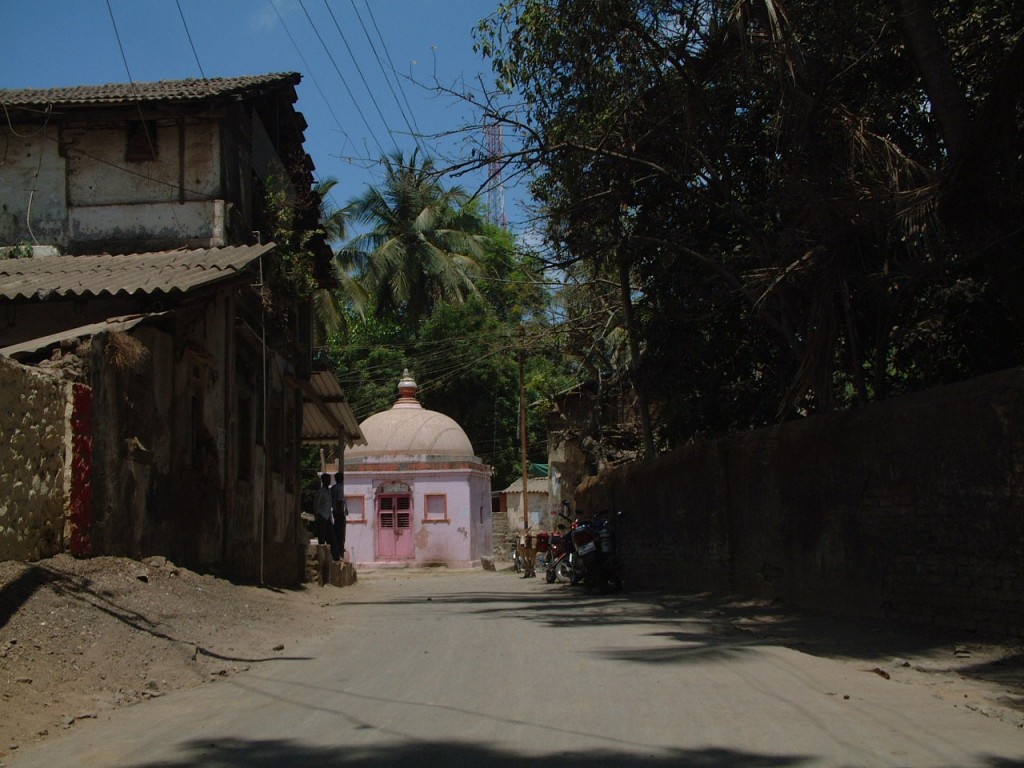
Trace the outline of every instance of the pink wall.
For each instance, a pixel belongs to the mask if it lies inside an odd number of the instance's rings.
[[[490,554],[491,544],[490,478],[479,470],[407,471],[362,472],[349,468],[345,474],[345,496],[362,498],[366,523],[350,517],[347,528],[346,545],[350,557],[356,564],[375,564],[377,560],[379,531],[375,514],[376,491],[383,483],[404,482],[409,486],[412,498],[410,533],[414,539],[413,558],[398,563],[417,564],[445,564],[452,567],[471,567],[478,564],[482,555]],[[425,520],[425,498],[432,495],[445,497],[446,519],[442,521]]]

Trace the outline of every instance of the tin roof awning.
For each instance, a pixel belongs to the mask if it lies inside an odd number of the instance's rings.
[[[31,357],[67,341],[93,336],[102,333],[110,333],[126,331],[140,324],[153,321],[168,315],[168,311],[109,318],[103,321],[64,330],[58,333],[32,339],[0,349],[0,355],[14,358]]]
[[[529,477],[527,483],[527,493],[549,494],[548,481],[546,477]],[[506,488],[499,492],[503,494],[522,494],[522,479],[519,478]]]
[[[14,301],[129,296],[149,296],[181,294],[223,281],[239,278],[263,255],[275,247],[273,243],[255,245],[114,255],[105,254],[88,256],[51,256],[0,260],[0,301]]]
[[[302,442],[308,444],[336,443],[343,440],[348,447],[367,444],[354,413],[348,403],[343,390],[333,373],[326,371],[314,371],[308,382],[302,380],[301,384],[304,394],[302,434]]]

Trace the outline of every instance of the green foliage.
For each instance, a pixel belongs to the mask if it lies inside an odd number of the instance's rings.
[[[521,93],[526,113],[489,116],[519,126],[535,194],[547,216],[547,238],[555,263],[577,282],[566,297],[567,346],[597,387],[620,381],[635,362],[634,393],[651,397],[663,439],[671,445],[699,434],[746,428],[932,385],[1023,362],[1024,270],[1019,269],[1024,213],[1024,127],[1021,82],[1024,4],[1011,0],[945,4],[743,0],[511,0],[480,25],[477,48],[492,59],[500,87]],[[934,28],[939,49],[916,46],[914,34]],[[630,289],[617,295],[613,287],[625,271]],[[620,341],[632,330],[640,341],[631,348]]]
[[[297,224],[297,204],[290,200],[285,186],[271,178],[255,218],[265,233],[267,239],[275,242],[274,257],[269,263],[269,273],[265,277],[269,290],[264,293],[264,302],[267,309],[273,315],[286,314],[305,302],[320,288],[319,284],[315,243],[325,235],[323,229],[302,227]]]
[[[28,258],[32,257],[32,246],[27,243],[19,243],[12,246],[0,247],[0,258],[9,259],[15,259]]]
[[[444,413],[460,424],[467,434],[478,456],[494,469],[493,487],[504,488],[521,473],[519,421],[518,328],[528,314],[543,317],[547,298],[534,270],[535,257],[518,253],[510,234],[497,228],[488,228],[481,244],[479,289],[459,302],[435,302],[431,312],[412,326],[405,315],[385,313],[371,305],[363,319],[350,314],[346,332],[331,337],[331,362],[359,419],[390,408],[397,397],[397,384],[403,369],[408,368],[420,386],[419,398],[424,407]],[[528,444],[531,462],[546,462],[545,397],[556,384],[557,350],[531,348],[527,355]],[[535,319],[530,322],[540,332],[544,331],[541,321]]]
[[[439,303],[462,301],[477,291],[474,279],[479,273],[478,259],[482,253],[481,221],[467,204],[468,196],[458,187],[447,189],[438,181],[438,174],[431,159],[420,160],[416,151],[407,159],[398,151],[383,159],[385,178],[380,187],[373,187],[347,206],[354,221],[370,224],[370,229],[356,236],[344,248],[351,262],[361,265],[359,279],[381,317],[398,317],[413,326]]]

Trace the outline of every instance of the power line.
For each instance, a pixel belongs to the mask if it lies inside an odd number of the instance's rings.
[[[338,33],[348,53],[376,111],[389,135],[394,141],[394,136],[380,107],[351,47],[327,1],[328,0],[324,0],[324,5],[333,22]]]
[[[139,114],[141,128],[147,141],[151,155],[154,159],[157,154],[152,136],[150,132],[150,121],[146,120],[142,108],[142,102],[131,71],[110,2],[110,0],[106,0],[106,5],[116,40],[135,100],[136,107]],[[178,229],[178,233],[183,245],[187,245],[184,228],[178,217],[176,208],[172,202],[168,201],[172,216]]]
[[[414,130],[410,122],[410,119],[396,93],[387,71],[382,62],[376,46],[373,41],[367,29],[362,17],[354,0],[350,0],[353,10],[364,33],[387,85],[410,134],[417,145],[424,154],[427,154],[427,149],[423,146],[418,133],[418,129]]]
[[[201,76],[204,81],[207,79],[201,63],[186,20],[179,0],[175,0],[185,31],[188,41],[190,45]]]
[[[320,43],[332,64],[352,102],[356,110],[363,122],[371,138],[376,145],[380,154],[383,156],[385,151],[376,136],[345,78],[339,66],[330,51],[304,4],[303,0],[299,0],[299,4],[311,26]]]
[[[317,91],[323,100],[335,123],[344,137],[355,148],[357,147],[341,123],[330,102],[327,98],[303,53],[301,48],[297,43],[287,26],[283,17],[277,8],[273,0],[268,0],[286,34],[299,56]]]
[[[403,99],[408,109],[414,125],[416,129],[416,135],[423,135],[416,120],[415,112],[412,108],[407,98],[385,40],[376,21],[371,7],[368,0],[364,0],[364,4],[366,8],[377,35],[380,40],[391,70],[394,75]]]

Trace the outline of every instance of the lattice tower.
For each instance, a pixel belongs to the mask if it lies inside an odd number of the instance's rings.
[[[497,123],[491,123],[484,126],[488,155],[488,180],[487,189],[488,211],[488,220],[495,224],[504,228],[508,225],[505,207],[505,197],[502,177],[503,145],[501,126]]]

